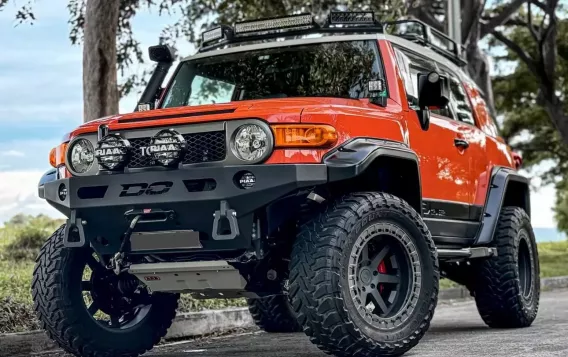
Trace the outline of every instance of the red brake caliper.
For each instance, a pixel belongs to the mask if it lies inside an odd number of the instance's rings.
[[[377,269],[380,274],[385,274],[387,273],[386,266],[384,261],[385,260],[381,261]],[[379,284],[379,292],[382,293],[384,289],[384,288],[383,284]]]

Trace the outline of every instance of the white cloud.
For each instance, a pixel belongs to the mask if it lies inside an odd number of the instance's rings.
[[[25,155],[23,152],[15,150],[7,150],[9,151],[1,152],[0,151],[0,156],[21,157],[24,157]]]
[[[36,215],[42,213],[55,218],[62,218],[61,214],[38,197],[37,188],[38,182],[44,172],[36,170],[24,171],[0,172],[0,181],[3,185],[0,185],[0,225],[18,213],[22,213]]]

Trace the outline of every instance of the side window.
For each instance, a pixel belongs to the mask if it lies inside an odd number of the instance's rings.
[[[460,80],[453,75],[450,79],[451,103],[453,106],[458,120],[471,125],[475,126],[475,120],[473,114],[473,110],[470,101]]]
[[[409,103],[410,108],[415,109],[419,109],[418,104],[418,73],[426,73],[437,70],[436,65],[432,62],[410,52],[401,50],[395,47],[395,54],[398,65],[401,70]],[[447,107],[442,109],[432,110],[432,113],[440,115],[445,117],[452,118],[451,111]]]

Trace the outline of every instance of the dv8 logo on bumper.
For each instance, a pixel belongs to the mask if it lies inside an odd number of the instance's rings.
[[[164,181],[162,182],[156,182],[151,184],[145,183],[121,184],[123,189],[119,196],[120,197],[131,197],[143,195],[159,195],[167,193],[171,188],[174,182]]]

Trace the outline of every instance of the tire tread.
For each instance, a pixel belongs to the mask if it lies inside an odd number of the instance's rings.
[[[341,356],[390,356],[399,355],[414,347],[428,330],[437,302],[439,271],[436,249],[428,229],[417,212],[403,200],[390,194],[373,192],[359,192],[346,195],[330,204],[323,213],[302,225],[293,248],[290,270],[290,296],[297,319],[310,340],[326,353]],[[349,318],[340,291],[340,270],[332,261],[341,261],[343,253],[342,247],[348,234],[359,220],[367,213],[378,208],[386,208],[398,211],[411,219],[426,239],[434,269],[435,288],[431,294],[428,311],[424,316],[417,329],[407,338],[396,340],[392,342],[375,342],[361,332]]]

